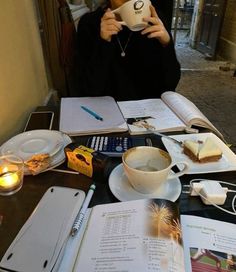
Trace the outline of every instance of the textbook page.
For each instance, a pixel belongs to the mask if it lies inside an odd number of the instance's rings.
[[[178,209],[176,204],[172,202],[160,199],[152,200],[143,199],[141,200],[129,201],[95,206],[92,211],[88,226],[83,239],[74,268],[74,272],[86,271],[93,272],[105,272],[103,271],[116,272],[121,271],[132,272],[136,271],[149,272],[163,271],[168,272],[184,272],[184,262],[181,236],[178,215]]]
[[[178,93],[170,91],[169,91],[162,94],[161,98],[176,114],[180,119],[184,121],[187,126],[190,127],[193,125],[202,127],[207,128],[216,133],[219,137],[223,139],[223,136],[218,130],[201,111],[197,108],[195,104],[182,95]]]
[[[163,132],[174,131],[181,131],[185,129],[187,125],[160,99],[142,99],[144,100],[122,101],[117,103],[120,108],[123,115],[127,123],[129,128],[130,134],[141,134],[150,133],[148,130]]]
[[[181,222],[183,237],[186,271],[199,271],[199,269],[202,271],[221,271],[220,268],[224,271],[233,259],[236,261],[236,225],[234,224],[211,219],[188,215],[181,215]],[[236,267],[236,262],[234,263],[235,267]]]
[[[71,136],[82,135],[89,135],[103,133],[118,132],[127,131],[128,129],[127,125],[121,112],[116,102],[113,97],[107,96],[103,96],[99,97],[80,97],[62,98],[61,100],[60,115],[59,130]],[[103,119],[101,120],[96,119],[95,114]],[[88,111],[84,110],[85,107]]]

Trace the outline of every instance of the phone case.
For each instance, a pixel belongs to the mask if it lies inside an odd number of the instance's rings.
[[[21,229],[1,260],[0,268],[8,269],[12,271],[52,271],[52,269],[58,261],[62,257],[67,241],[70,236],[71,229],[77,215],[85,198],[85,194],[83,191],[64,187],[55,186],[48,189],[29,218]]]

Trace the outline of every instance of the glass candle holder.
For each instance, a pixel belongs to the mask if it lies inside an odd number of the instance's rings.
[[[13,155],[5,155],[0,157],[0,195],[11,195],[15,193],[20,190],[23,184],[24,168],[24,162],[20,157]]]

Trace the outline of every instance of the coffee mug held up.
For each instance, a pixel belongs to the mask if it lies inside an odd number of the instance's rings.
[[[183,161],[179,162],[173,162],[169,154],[165,151],[155,147],[145,146],[140,146],[131,148],[124,153],[122,157],[122,162],[125,173],[130,183],[135,190],[141,193],[148,194],[156,192],[157,190],[161,190],[161,186],[169,179],[176,178],[183,175],[187,172],[188,168],[188,163]],[[170,169],[177,164],[183,164],[184,168],[180,171],[175,173]]]
[[[122,21],[119,22],[123,25],[125,25],[132,31],[139,31],[143,29],[147,26],[147,23],[142,20],[144,19],[142,18],[151,16],[150,7],[151,3],[150,0],[130,0],[126,2],[123,5],[116,9],[111,12],[114,12],[112,13],[119,14],[122,20]]]

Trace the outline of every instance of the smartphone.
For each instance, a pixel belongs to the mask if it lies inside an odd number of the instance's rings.
[[[87,147],[91,148],[107,155],[116,157],[121,156],[128,149],[135,146],[144,146],[148,145],[151,146],[152,142],[150,138],[142,137],[129,137],[101,136],[93,136],[88,139],[87,143]]]
[[[47,129],[51,130],[53,122],[54,116],[54,112],[50,111],[40,111],[38,112],[33,112],[30,114],[25,126],[24,131],[28,131],[38,129]]]

